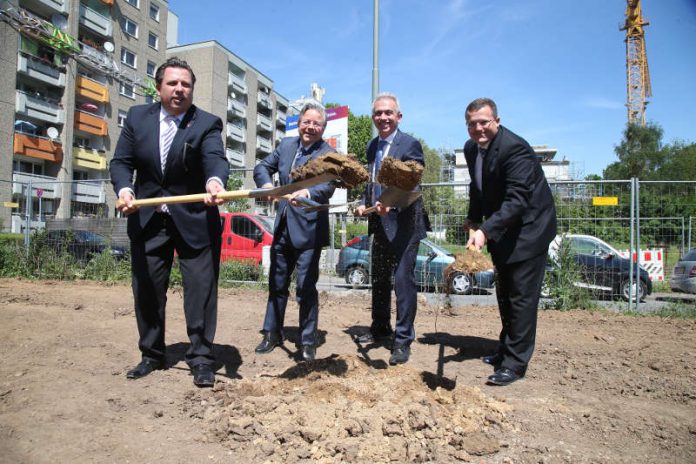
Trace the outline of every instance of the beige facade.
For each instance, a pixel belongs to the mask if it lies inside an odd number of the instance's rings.
[[[223,136],[225,140],[226,154],[232,170],[245,172],[245,186],[253,187],[251,172],[257,161],[271,153],[284,134],[289,101],[273,89],[273,81],[215,40],[197,43],[168,47],[167,57],[176,56],[185,60],[192,66],[197,78],[195,88],[194,101],[197,106],[220,117],[225,125]]]
[[[112,216],[114,197],[108,181],[108,165],[120,133],[120,124],[131,106],[152,101],[155,68],[166,58],[168,3],[164,0],[15,0],[0,2],[3,13],[0,31],[0,135],[0,197],[3,201],[0,217],[3,231],[22,232],[29,222],[30,229],[42,228],[47,217],[66,218],[77,216]]]

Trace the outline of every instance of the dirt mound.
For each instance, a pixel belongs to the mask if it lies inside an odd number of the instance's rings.
[[[391,187],[396,187],[405,190],[410,191],[418,185],[422,177],[424,166],[413,159],[405,162],[391,157],[386,157],[382,162],[377,178],[377,180],[380,184]]]
[[[333,355],[328,358],[294,366],[279,375],[217,384],[211,400],[199,391],[191,392],[188,399],[191,415],[202,418],[207,426],[206,440],[220,443],[252,462],[295,462],[309,459],[316,462],[454,462],[497,453],[501,447],[493,432],[509,428],[505,417],[511,408],[507,404],[487,398],[476,388],[456,386],[454,381],[440,382],[407,366],[385,369],[373,369],[361,358],[351,355]]]
[[[329,173],[337,175],[343,187],[351,189],[367,181],[369,177],[367,170],[360,164],[355,156],[351,155],[342,155],[334,152],[322,155],[291,171],[291,177],[296,181],[311,178],[325,173]]]
[[[453,274],[458,272],[471,273],[492,269],[494,266],[490,258],[482,252],[468,249],[455,254],[455,261],[449,264],[443,271],[446,281],[449,281]]]

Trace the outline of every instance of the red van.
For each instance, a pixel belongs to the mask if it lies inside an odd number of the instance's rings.
[[[241,260],[250,260],[257,264],[262,264],[263,247],[272,245],[274,223],[273,219],[265,216],[240,212],[227,213],[222,211],[220,214],[223,227],[221,255],[221,262],[232,259]]]

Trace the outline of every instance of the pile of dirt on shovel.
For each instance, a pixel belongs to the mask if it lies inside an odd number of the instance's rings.
[[[443,271],[445,282],[450,282],[454,274],[459,273],[465,273],[469,274],[492,269],[494,266],[490,258],[481,251],[467,249],[463,251],[455,254],[455,261],[449,264]]]
[[[325,173],[336,174],[339,178],[339,180],[343,187],[351,189],[365,182],[369,179],[369,175],[367,171],[359,162],[355,156],[351,155],[343,155],[334,152],[322,155],[291,171],[291,176],[295,181],[302,180],[318,176]]]
[[[423,165],[414,160],[403,161],[390,157],[386,157],[382,162],[377,178],[377,181],[384,186],[395,187],[408,191],[413,190],[421,180],[424,168]]]
[[[351,462],[446,462],[472,461],[477,456],[497,454],[501,446],[496,438],[511,428],[506,416],[512,410],[506,403],[488,398],[477,388],[456,385],[456,381],[436,378],[435,374],[419,372],[407,366],[392,367],[388,369],[372,367],[362,358],[351,355],[333,355],[327,358],[294,366],[282,373],[215,385],[212,398],[197,391],[190,391],[186,405],[187,413],[204,421],[204,442],[218,442],[229,448],[239,462],[314,462],[318,463]]]

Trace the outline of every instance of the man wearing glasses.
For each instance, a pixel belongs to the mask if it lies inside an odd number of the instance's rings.
[[[301,357],[304,361],[314,361],[316,353],[318,316],[318,293],[316,287],[319,275],[319,261],[322,247],[329,245],[329,223],[328,210],[308,212],[301,208],[297,197],[310,198],[322,204],[328,203],[336,188],[332,183],[324,183],[294,192],[290,200],[280,200],[276,215],[269,276],[269,291],[266,314],[263,325],[263,339],[254,351],[260,354],[269,353],[283,341],[283,326],[292,272],[297,269],[296,295],[299,306],[299,314]],[[280,184],[285,185],[292,182],[290,171],[321,155],[334,151],[322,138],[327,123],[324,107],[315,103],[307,103],[300,112],[298,122],[299,136],[284,138],[273,152],[261,161],[254,169],[254,179],[257,187],[268,188],[273,187],[272,175],[278,173]]]
[[[487,98],[478,98],[466,107],[466,121],[470,139],[465,143],[464,152],[471,179],[469,212],[465,226],[467,230],[476,229],[470,235],[467,246],[472,245],[480,250],[486,244],[497,270],[496,291],[502,325],[497,353],[482,357],[483,362],[494,366],[496,372],[488,378],[489,385],[508,385],[524,376],[534,349],[539,298],[543,280],[548,247],[556,232],[556,213],[553,198],[539,161],[533,150],[527,142],[501,125],[495,102]]]
[[[426,222],[421,198],[409,206],[401,209],[387,207],[379,201],[381,186],[375,181],[382,159],[387,156],[403,161],[413,160],[424,165],[424,155],[420,142],[397,129],[402,118],[397,97],[392,94],[384,93],[377,96],[373,104],[372,120],[380,135],[368,143],[367,152],[371,180],[356,212],[361,217],[368,205],[375,205],[377,213],[368,217],[368,230],[373,239],[371,259],[372,265],[372,320],[370,331],[356,338],[359,343],[383,342],[392,339],[391,355],[389,361],[391,365],[407,363],[410,356],[410,346],[415,338],[414,324],[417,307],[417,289],[415,279],[415,267],[420,240],[426,237]],[[396,297],[396,312],[395,331],[390,326],[392,278]]]

